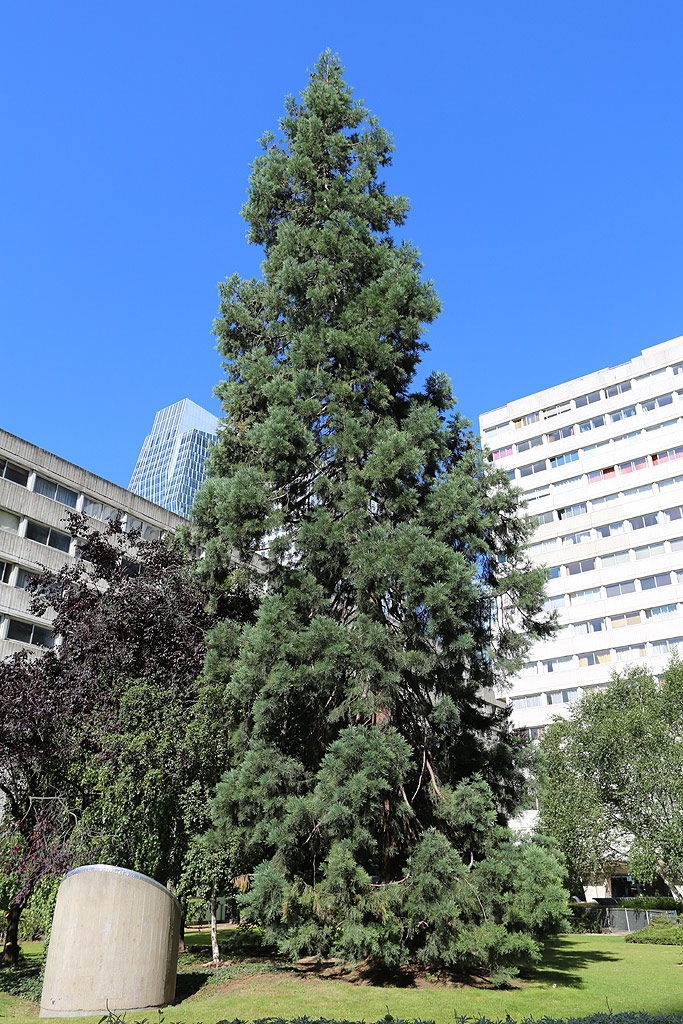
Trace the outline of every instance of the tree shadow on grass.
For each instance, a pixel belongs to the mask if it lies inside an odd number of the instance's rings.
[[[569,947],[560,940],[552,939],[545,943],[541,963],[535,967],[525,969],[519,973],[522,981],[538,982],[544,984],[555,984],[559,987],[582,988],[586,984],[581,972],[596,962],[618,961],[619,957],[605,950]]]
[[[176,985],[175,1003],[179,1003],[200,991],[204,986],[209,978],[209,973],[205,971],[191,970],[193,971],[180,971],[177,976]]]

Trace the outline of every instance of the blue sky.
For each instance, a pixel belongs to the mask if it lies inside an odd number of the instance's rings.
[[[113,4],[38,1],[5,5],[0,51],[3,152],[0,181],[3,208],[0,280],[0,426],[125,486],[156,410],[186,396],[218,412],[212,389],[221,372],[210,329],[217,308],[216,281],[234,273],[257,273],[262,254],[247,245],[240,210],[259,136],[278,122],[285,94],[300,91],[319,52],[328,47],[340,53],[355,91],[393,134],[397,149],[388,184],[412,200],[405,235],[416,243],[443,303],[443,314],[431,330],[423,371],[445,369],[469,418],[513,398],[630,358],[645,347],[682,334],[683,146],[683,5],[677,1],[509,2],[270,2],[119,0]]]

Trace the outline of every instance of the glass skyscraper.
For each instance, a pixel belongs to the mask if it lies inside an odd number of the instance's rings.
[[[210,445],[216,438],[218,418],[214,415],[186,398],[156,413],[151,433],[145,439],[130,482],[129,490],[181,516],[188,517],[195,494],[206,476],[204,465]]]

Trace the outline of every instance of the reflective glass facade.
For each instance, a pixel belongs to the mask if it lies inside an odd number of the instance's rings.
[[[188,517],[195,494],[206,476],[204,466],[210,444],[215,440],[218,422],[217,417],[188,399],[183,400],[159,411],[156,415],[151,433],[146,437],[129,485],[130,490],[179,515]]]

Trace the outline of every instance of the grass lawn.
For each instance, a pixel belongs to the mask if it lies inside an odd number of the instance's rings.
[[[495,1018],[511,1018],[582,1015],[607,1010],[607,1000],[613,1011],[643,1009],[654,1013],[683,1012],[683,953],[680,947],[627,944],[621,936],[583,935],[563,936],[548,944],[542,966],[506,990],[491,990],[426,981],[410,987],[362,984],[315,976],[301,976],[290,967],[266,958],[253,939],[236,932],[220,934],[229,945],[220,978],[213,977],[208,964],[208,934],[199,932],[187,936],[190,952],[182,958],[178,982],[178,1003],[166,1012],[166,1020],[214,1024],[221,1019],[304,1016],[376,1021],[389,1011],[395,1017],[433,1019],[439,1024],[452,1022],[454,1014]],[[0,971],[0,1017],[21,1024],[36,1020],[37,1005],[8,994]],[[37,956],[37,949],[28,947],[29,956]],[[150,1023],[155,1024],[155,1013],[149,1013]],[[128,1014],[129,1024],[134,1023],[135,1014]]]

